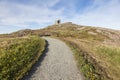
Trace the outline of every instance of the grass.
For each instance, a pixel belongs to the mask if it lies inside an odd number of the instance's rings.
[[[109,72],[107,73],[115,79],[115,80],[119,80],[120,78],[119,79],[120,71],[120,48],[119,47],[105,46],[99,46],[98,48],[97,46],[96,53],[98,53],[99,56],[102,56],[102,59],[105,61],[103,62],[109,66],[107,66],[105,67],[109,69],[106,69],[106,72]]]
[[[104,58],[107,58],[111,63],[115,65],[116,64],[120,65],[120,58],[119,60],[120,56],[119,58],[120,54],[120,49],[118,48],[107,46],[101,46],[97,47],[97,53],[101,54],[99,55],[104,55]]]
[[[120,68],[120,64],[119,66],[120,61],[120,57],[119,42],[116,42],[120,40],[119,39],[115,37],[119,35],[113,30],[102,29],[102,28],[88,27],[86,25],[86,27],[70,24],[60,24],[63,26],[59,27],[58,27],[54,25],[48,28],[46,28],[42,31],[45,32],[45,31],[49,32],[49,31],[51,32],[53,37],[57,37],[63,40],[64,40],[72,46],[73,48],[74,54],[75,52],[75,57],[77,61],[79,66],[78,67],[84,74],[86,78],[86,79],[95,80],[114,80],[119,80]],[[78,51],[80,50],[84,51],[82,52]],[[114,46],[117,46],[115,49]],[[76,45],[78,46],[73,46]],[[107,47],[110,46],[112,47]],[[81,66],[82,64],[82,68]],[[75,42],[77,43],[74,43]],[[101,46],[102,45],[104,46]],[[79,47],[80,46],[82,47]],[[99,46],[101,47],[98,47]]]
[[[117,42],[112,42],[116,40],[110,39],[111,35],[108,34],[112,32],[102,29],[98,29],[93,27],[80,27],[82,26],[77,27],[73,27],[77,25],[74,25],[70,26],[62,25],[62,27],[56,28],[55,29],[55,34],[52,35],[55,37],[57,37],[61,39],[66,41],[72,48],[73,52],[75,53],[75,57],[78,63],[78,67],[84,74],[87,80],[113,80],[119,80],[120,68],[120,64],[119,66],[120,60],[120,51],[118,47],[114,48],[113,46],[117,46],[118,44],[116,45]],[[54,27],[47,29],[45,29],[54,33]],[[112,36],[112,37],[117,35],[115,34],[117,33],[113,33]],[[107,35],[104,33],[108,33]],[[105,46],[106,44],[107,46],[106,48]],[[107,47],[109,46],[111,46],[112,47]],[[78,30],[77,28],[78,28],[80,29]],[[82,52],[80,51],[81,49],[82,51]],[[78,46],[73,46],[76,45]],[[102,44],[103,46],[101,46]],[[55,35],[56,34],[58,35]],[[74,43],[75,42],[77,43]],[[80,46],[82,47],[79,47]]]
[[[51,37],[56,37],[66,41],[71,46],[74,53],[75,53],[75,57],[78,63],[78,67],[84,74],[87,80],[107,80],[120,80],[120,76],[119,78],[120,72],[120,42],[119,44],[120,39],[118,35],[120,34],[118,33],[114,30],[105,29],[92,27],[88,26],[81,26],[73,24],[65,23],[60,25],[62,26],[61,27],[56,25],[52,25],[47,28],[42,29],[38,30],[34,30],[29,34],[43,36],[47,33],[49,33],[53,36]],[[0,56],[4,56],[3,52],[4,53],[6,52],[2,51],[1,50],[2,55],[1,53]],[[8,37],[9,37],[8,33],[7,35],[1,35],[1,37],[7,36]],[[4,48],[0,48],[0,50],[2,49]],[[12,42],[14,40],[13,38]],[[3,47],[7,45],[2,46]],[[1,44],[1,39],[0,42]],[[10,40],[9,43],[11,42]],[[16,42],[15,40],[14,42]],[[4,43],[6,43],[5,41]]]
[[[83,75],[84,73],[85,79],[86,80],[100,80],[100,77],[95,73],[95,69],[93,65],[89,62],[88,63],[87,59],[85,59],[83,55],[80,54],[83,52],[79,52],[76,48],[72,47],[71,47],[73,52],[76,53],[74,55],[76,60],[77,60],[78,67],[81,72],[82,70]]]
[[[97,70],[96,68],[95,70],[95,66],[89,61],[87,60],[89,59],[85,58],[85,54],[86,52],[80,48],[79,48],[77,44],[69,40],[65,39],[63,40],[67,43],[68,47],[69,45],[74,54],[74,56],[77,62],[77,65],[80,71],[82,71],[83,75],[85,76],[85,80],[103,80],[103,76],[98,73]]]
[[[111,45],[107,46],[109,45],[102,44],[102,45],[101,47],[101,42],[97,42],[91,41],[93,42],[89,41],[80,39],[80,41],[78,38],[78,40],[70,38],[64,38],[64,39],[62,38],[64,41],[68,43],[72,50],[75,54],[75,58],[77,62],[79,70],[82,71],[82,72],[85,76],[86,80],[113,80],[111,79],[115,80],[119,80],[120,78],[119,79],[120,69],[120,49],[119,47],[115,47],[114,45],[114,47]]]
[[[42,53],[43,49],[44,51],[45,41],[43,39],[36,37],[30,37],[28,38],[18,38],[6,39],[7,42],[9,42],[9,44],[6,44],[4,47],[0,48],[0,79],[5,80],[17,80],[21,78],[22,78],[22,77],[31,67],[39,57]]]

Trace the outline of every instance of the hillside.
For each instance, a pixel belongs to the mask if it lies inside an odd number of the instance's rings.
[[[43,35],[50,36],[50,35],[61,39],[67,42],[73,49],[73,50],[77,52],[78,53],[74,56],[77,56],[78,63],[78,67],[84,71],[82,72],[86,74],[84,75],[89,78],[100,79],[104,80],[108,79],[108,80],[112,79],[115,80],[119,80],[120,70],[120,62],[119,58],[120,54],[120,32],[116,30],[109,29],[97,27],[84,26],[73,24],[69,22],[68,23],[64,23],[59,25],[55,25],[49,26],[47,28],[40,30],[34,30],[34,31],[35,34],[39,34],[41,36]],[[81,54],[84,59],[82,65],[81,63],[80,65],[81,61],[79,63],[80,57],[81,56],[77,54]],[[87,68],[88,65],[88,70]],[[91,66],[92,64],[92,68]],[[101,77],[98,77],[99,76]]]
[[[45,48],[44,49],[45,45],[45,41],[42,39],[38,37],[34,36],[25,36],[27,37],[11,38],[0,38],[0,80],[18,80],[24,76],[27,72],[28,71],[30,70],[32,66],[39,58],[42,54]]]
[[[52,25],[47,27],[43,29],[33,30],[24,30],[16,32],[9,34],[0,35],[1,39],[3,37],[19,37],[27,35],[32,35],[45,36],[49,36],[53,37],[58,38],[66,42],[71,48],[75,54],[75,57],[78,63],[78,66],[82,72],[83,72],[86,77],[86,78],[94,80],[118,80],[120,79],[119,74],[120,76],[120,31],[109,29],[104,28],[87,26],[77,25],[70,22],[66,22],[68,23],[65,23],[57,25]]]
[[[120,70],[120,36],[120,32],[116,30],[109,29],[103,28],[97,27],[99,28],[87,26],[82,26],[74,24],[70,23],[65,23],[58,25],[53,25],[46,28],[42,30],[41,29],[39,34],[39,30],[35,30],[36,34],[44,35],[48,34],[61,39],[65,41],[71,46],[73,50],[77,52],[78,53],[74,55],[77,56],[78,63],[78,67],[80,67],[80,69],[83,69],[83,73],[85,73],[85,76],[89,78],[92,77],[90,78],[94,77],[95,80],[98,79],[106,80],[106,79],[110,80],[111,79],[115,80],[119,80]],[[81,58],[82,57],[86,60],[80,60],[80,55],[77,54],[81,54]],[[81,61],[83,61],[83,62],[81,65]],[[97,77],[100,76],[100,78]],[[88,70],[87,68],[88,65]],[[92,64],[92,68],[91,66]]]

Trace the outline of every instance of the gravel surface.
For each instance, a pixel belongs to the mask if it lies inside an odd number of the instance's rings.
[[[46,52],[47,53],[44,53],[42,60],[40,60],[34,65],[32,69],[27,76],[22,79],[24,80],[83,80],[82,77],[82,76],[78,69],[77,68],[76,63],[74,59],[73,53],[71,51],[66,45],[66,44],[61,41],[60,40],[46,37],[43,39],[46,39],[48,43],[48,48]]]

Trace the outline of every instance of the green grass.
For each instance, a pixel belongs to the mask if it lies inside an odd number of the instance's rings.
[[[79,71],[83,71],[82,72],[85,77],[85,80],[100,80],[104,78],[100,75],[99,74],[92,63],[88,61],[87,57],[86,59],[84,53],[87,53],[85,52],[81,49],[74,43],[70,41],[65,40],[63,40],[67,43],[68,47],[69,45],[74,54],[74,56],[77,62],[77,64]]]
[[[13,39],[9,40],[12,42],[8,44],[10,45],[7,45],[3,47],[5,48],[0,48],[0,57],[1,55],[0,60],[0,80],[13,80],[22,78],[22,77],[31,67],[39,57],[42,53],[43,49],[44,51],[45,41],[43,39],[36,37],[28,37],[30,38],[25,38]],[[8,39],[7,41],[9,41]]]
[[[98,48],[97,46],[97,50],[96,53],[100,56],[102,56],[102,58],[105,64],[107,64],[107,66],[106,66],[108,74],[114,78],[114,79],[119,80],[120,78],[119,79],[120,71],[120,48],[118,47],[104,46],[99,46]]]
[[[94,67],[91,63],[87,61],[87,58],[86,60],[82,54],[81,56],[82,52],[79,52],[76,48],[72,48],[71,46],[73,52],[76,53],[74,55],[76,60],[77,60],[78,67],[81,72],[82,70],[83,75],[84,73],[85,79],[86,80],[100,80],[101,79],[100,76],[95,73],[96,71]]]
[[[105,57],[103,58],[107,58],[113,65],[117,65],[115,64],[120,65],[120,49],[119,48],[111,47],[103,46],[99,46],[101,47],[97,47],[97,53],[98,53],[103,56]]]
[[[97,77],[97,79],[93,79],[91,80],[112,80],[110,79],[119,80],[120,78],[119,79],[120,71],[120,49],[119,47],[115,47],[114,45],[114,47],[111,45],[112,46],[108,45],[110,46],[103,44],[102,45],[104,46],[100,46],[100,43],[91,42],[93,43],[91,44],[86,43],[86,45],[83,41],[82,44],[84,43],[84,46],[80,47],[82,48],[76,47],[73,49],[76,50],[79,52],[74,52],[75,54],[76,59],[77,59],[79,67],[78,65],[78,68],[82,69],[79,71],[82,71],[85,75],[86,78],[90,78],[90,76],[93,77],[91,76],[92,74],[94,78],[96,77],[94,75],[98,76]],[[87,53],[90,54],[86,56],[88,57],[83,57],[80,55],[82,52],[79,51],[80,50],[82,49],[83,47],[85,52],[86,51],[84,55]],[[81,66],[83,67],[79,66],[83,63],[86,63],[86,61],[89,60],[89,62],[87,62],[88,63]],[[93,60],[89,58],[89,56],[93,57],[95,61],[93,61]],[[81,44],[77,44],[78,46],[81,45]],[[72,46],[75,47],[73,46],[74,44],[73,42]],[[92,70],[94,72],[92,73],[91,73]],[[93,65],[94,67],[94,68],[92,67]],[[90,70],[91,70],[90,73],[89,70]],[[95,74],[97,73],[98,75]]]

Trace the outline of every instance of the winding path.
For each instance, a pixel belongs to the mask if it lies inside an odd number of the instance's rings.
[[[26,80],[83,80],[81,75],[78,69],[77,68],[76,63],[74,59],[73,54],[70,49],[66,46],[66,44],[61,41],[60,40],[46,37],[43,39],[46,39],[48,43],[48,49],[44,56],[44,59],[42,61],[40,60],[37,62],[35,66],[34,66],[32,71],[30,71],[30,75],[27,76],[23,79]]]

